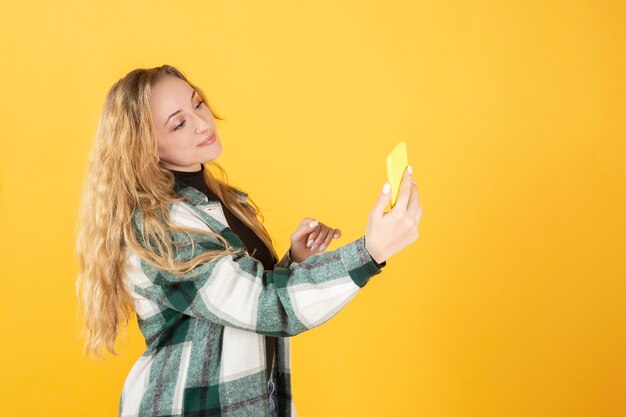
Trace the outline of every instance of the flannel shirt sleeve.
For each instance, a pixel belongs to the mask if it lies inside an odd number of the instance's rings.
[[[290,248],[283,256],[280,261],[277,262],[276,266],[287,267],[293,262],[291,258]],[[387,264],[386,260],[381,263],[374,261],[377,267],[381,269]]]
[[[200,265],[183,275],[176,275],[150,265],[139,257],[130,273],[134,291],[156,304],[192,317],[265,335],[285,337],[293,336],[323,324],[341,310],[367,283],[372,276],[379,274],[381,270],[365,248],[365,235],[361,237],[334,250],[310,256],[302,263],[291,261],[288,251],[276,265],[274,270],[264,270],[263,264],[243,250],[235,253],[219,256],[211,261]],[[176,261],[188,261],[207,248],[223,248],[223,244],[214,238],[211,244],[206,239],[194,242],[193,251],[191,244],[185,245],[177,244]]]

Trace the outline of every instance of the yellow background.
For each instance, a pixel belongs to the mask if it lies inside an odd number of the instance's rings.
[[[626,416],[625,156],[626,7],[623,1],[204,1],[149,1],[135,2],[8,2],[0,15],[1,64],[1,323],[2,327],[0,389],[3,416],[114,416],[125,375],[145,347],[134,320],[119,344],[122,354],[99,364],[81,356],[74,284],[77,267],[74,251],[76,210],[87,160],[104,97],[110,86],[132,69],[171,63],[204,88],[214,109],[227,120],[217,123],[224,150],[219,158],[234,184],[244,188],[261,207],[281,255],[288,247],[289,236],[303,216],[311,216],[345,232],[329,251],[364,234],[368,215],[385,181],[385,157],[398,140],[405,140],[424,211],[418,241],[389,260],[387,268],[330,322],[292,339],[294,399],[299,416],[508,416]]]

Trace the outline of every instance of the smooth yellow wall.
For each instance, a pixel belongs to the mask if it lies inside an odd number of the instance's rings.
[[[424,211],[418,241],[388,261],[388,267],[330,322],[292,339],[294,397],[299,416],[575,417],[626,416],[626,391],[625,144],[626,7],[624,1],[276,1],[8,2],[0,15],[1,97],[1,323],[2,327],[0,389],[3,416],[116,416],[122,381],[145,346],[134,321],[119,344],[121,355],[98,364],[81,356],[74,284],[77,269],[73,230],[85,167],[105,93],[114,82],[133,68],[172,64],[205,89],[213,106],[226,120],[218,124],[224,150],[218,161],[227,169],[232,183],[245,189],[261,207],[280,254],[288,248],[289,236],[303,216],[310,216],[343,230],[344,236],[328,250],[364,235],[368,214],[385,180],[385,155],[398,140],[406,140]]]

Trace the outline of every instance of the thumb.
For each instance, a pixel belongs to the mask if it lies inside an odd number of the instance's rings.
[[[390,183],[386,182],[380,194],[376,203],[371,212],[374,217],[382,217],[384,213],[384,209],[386,208],[391,198],[391,188]]]
[[[308,235],[313,229],[315,227],[320,223],[315,219],[306,217],[301,221],[296,230],[293,234],[294,237],[299,237],[304,235]]]

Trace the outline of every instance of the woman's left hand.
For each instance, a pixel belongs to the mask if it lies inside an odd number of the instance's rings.
[[[323,252],[331,243],[333,239],[337,239],[342,236],[340,229],[334,229],[314,219],[306,217],[300,223],[295,232],[291,234],[291,241],[290,256],[293,261],[298,262],[302,262],[314,254]]]

